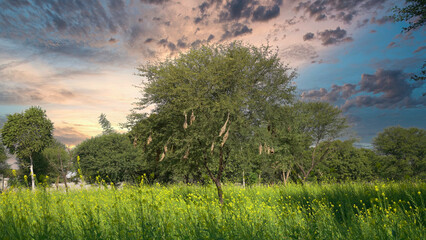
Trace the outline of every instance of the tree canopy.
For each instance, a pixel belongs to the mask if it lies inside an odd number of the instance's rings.
[[[32,188],[35,189],[33,166],[33,154],[40,152],[52,142],[53,123],[48,119],[44,110],[39,107],[31,107],[23,113],[17,113],[7,116],[7,121],[4,125],[1,131],[3,144],[7,147],[12,154],[16,154],[21,159],[30,159],[30,170],[32,181]]]
[[[154,144],[150,145],[147,150],[157,154],[157,161],[173,161],[186,162],[204,170],[217,186],[220,201],[222,201],[221,192],[221,185],[222,175],[232,153],[241,142],[254,140],[258,135],[259,130],[266,127],[276,108],[290,103],[294,96],[294,86],[290,83],[296,75],[294,71],[281,63],[276,52],[267,47],[258,48],[245,45],[239,42],[235,42],[225,45],[203,46],[197,49],[193,49],[177,58],[143,66],[139,68],[139,73],[145,80],[142,87],[143,95],[139,104],[140,109],[154,108],[152,114],[148,118],[152,121],[141,121],[141,124],[153,124],[147,126],[143,132],[133,131],[133,137],[142,144],[148,143],[151,138]],[[251,147],[256,148],[259,143],[257,140],[257,144]]]
[[[374,138],[373,143],[378,152],[385,155],[394,157],[394,161],[386,164],[386,167],[390,168],[398,166],[396,169],[394,179],[399,179],[413,176],[417,176],[424,179],[426,176],[426,132],[424,129],[412,128],[403,128],[399,126],[385,128],[384,131],[378,134],[376,138]]]
[[[141,151],[133,146],[128,138],[126,134],[111,133],[110,134],[102,135],[85,140],[74,149],[74,155],[80,157],[80,165],[82,173],[85,175],[88,182],[95,182],[98,176],[106,181],[115,183],[125,181],[133,181],[142,174],[143,164],[143,155]]]

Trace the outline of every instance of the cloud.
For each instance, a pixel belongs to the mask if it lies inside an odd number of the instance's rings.
[[[343,86],[333,85],[330,90],[324,88],[302,92],[301,97],[306,100],[318,100],[332,102],[336,103],[343,102],[342,109],[346,111],[353,107],[374,107],[382,109],[403,108],[413,108],[422,106],[426,106],[426,98],[413,96],[413,91],[418,88],[421,88],[424,84],[424,82],[414,82],[410,81],[410,75],[404,73],[400,70],[387,70],[379,69],[373,74],[362,74],[360,82],[357,84],[344,84]]]
[[[222,22],[226,22],[232,20],[246,19],[250,19],[254,22],[259,21],[268,21],[279,16],[280,12],[280,5],[282,4],[282,0],[267,1],[264,5],[260,5],[260,1],[252,0],[231,0],[226,3],[223,7],[219,15],[219,20]]]
[[[90,137],[89,136],[82,133],[73,127],[70,127],[67,126],[63,127],[55,127],[54,132],[54,137],[60,141],[61,142],[67,145],[73,145],[73,146],[77,145],[86,139]]]
[[[225,31],[221,38],[222,41],[227,39],[243,35],[252,33],[252,28],[249,28],[247,25],[239,23],[235,23],[230,26],[226,25],[224,28],[225,28]]]
[[[337,19],[347,24],[351,23],[354,17],[361,12],[374,8],[381,7],[386,0],[346,0],[316,0],[314,1],[303,1],[299,3],[295,9],[296,11],[300,11],[308,15],[308,16],[316,21],[321,21],[327,19],[328,17]]]
[[[314,38],[314,33],[309,32],[307,33],[303,36],[303,40],[305,41],[310,40]]]
[[[421,46],[417,48],[413,53],[417,53],[426,49],[426,46]]]
[[[354,40],[350,37],[346,37],[347,31],[338,27],[334,30],[326,30],[322,32],[318,32],[317,34],[318,38],[322,41],[322,45],[326,46],[338,44],[342,42],[349,42]]]
[[[398,46],[396,42],[390,42],[387,47],[388,48],[394,48]]]
[[[382,25],[388,23],[392,23],[394,22],[394,18],[391,16],[384,16],[381,18],[377,19],[374,17],[371,18],[370,22],[373,24]]]
[[[281,50],[280,53],[280,58],[282,59],[286,59],[286,61],[292,61],[311,60],[317,58],[318,56],[317,52],[316,52],[314,47],[308,44],[295,44]]]
[[[151,4],[157,4],[159,5],[169,2],[169,0],[140,0],[141,2]]]
[[[321,88],[318,90],[313,90],[302,92],[302,98],[305,99],[320,100],[322,101],[335,102],[342,98],[343,99],[347,99],[357,92],[356,89],[356,85],[352,84],[344,84],[343,86],[333,85],[332,86],[330,91],[326,90],[325,88]]]
[[[253,11],[253,16],[252,20],[255,21],[267,21],[280,15],[280,8],[278,4],[277,4],[269,8],[268,8],[264,6],[258,6],[254,12]]]

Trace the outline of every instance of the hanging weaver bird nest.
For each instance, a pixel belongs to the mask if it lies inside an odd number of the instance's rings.
[[[184,129],[186,130],[188,126],[187,121],[187,116],[186,111],[184,111],[184,115],[185,119],[183,126]]]
[[[195,117],[193,109],[190,117],[190,124],[188,125],[193,125],[191,124],[195,121]]]
[[[229,113],[228,111],[227,119],[221,129],[219,135],[219,137],[222,136],[223,132],[224,134],[227,126],[227,124],[229,120]]]
[[[223,147],[227,140],[229,136],[229,131],[230,127],[228,127],[228,129],[225,134],[223,138],[223,140],[221,144],[221,147]]]
[[[189,155],[189,146],[186,151],[184,157],[183,155],[183,159],[187,159]]]
[[[152,142],[152,138],[151,134],[150,134],[147,140],[147,145],[148,145]]]

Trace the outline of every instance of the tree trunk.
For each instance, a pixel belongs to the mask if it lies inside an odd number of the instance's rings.
[[[35,188],[35,184],[34,175],[33,168],[33,164],[32,153],[30,156],[30,172],[32,185],[32,189],[34,192]]]
[[[206,156],[204,156],[205,161],[204,162],[205,167],[208,173],[208,174],[215,184],[217,188],[218,192],[218,199],[221,205],[223,205],[223,192],[221,184],[221,180],[222,174],[224,170],[223,152],[223,148],[221,147],[220,146],[219,165],[218,170],[217,177],[215,177],[208,167],[207,162]]]
[[[66,191],[68,191],[67,181],[66,177],[66,173],[64,172],[63,163],[61,158],[59,154],[58,158],[59,156],[61,167],[61,173],[63,178]]]
[[[59,187],[59,181],[60,177],[58,174],[57,179],[55,183],[56,189],[57,191]]]
[[[223,192],[220,180],[216,179],[216,181],[214,181],[217,188],[218,194],[218,198],[221,205],[223,205]]]
[[[284,185],[287,185],[287,183],[291,170],[288,170],[287,173],[284,169],[282,172],[282,174]]]

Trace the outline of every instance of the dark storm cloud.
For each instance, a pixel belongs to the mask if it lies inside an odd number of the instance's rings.
[[[251,19],[253,22],[258,21],[267,21],[271,19],[276,18],[280,13],[280,5],[282,4],[282,0],[278,0],[270,1],[265,5],[260,5],[260,2],[255,0],[231,0],[224,5],[222,10],[219,15],[219,20],[223,22],[231,20],[247,19]]]
[[[207,42],[209,42],[215,38],[216,37],[212,34],[210,34],[207,40]]]
[[[222,41],[227,39],[239,36],[246,34],[248,34],[252,32],[252,28],[250,28],[246,25],[239,23],[235,23],[230,26],[225,25],[225,32],[222,36],[221,39]]]
[[[308,32],[310,33],[306,33],[303,37],[304,42],[305,41],[310,40],[314,38],[314,33]]]
[[[300,2],[296,8],[295,7],[296,11],[300,11],[305,13],[309,15],[309,17],[319,21],[326,19],[328,16],[336,18],[346,23],[350,23],[355,16],[360,12],[364,10],[369,10],[375,8],[381,7],[386,0],[316,0],[314,1],[308,1]]]
[[[188,44],[186,42],[184,39],[179,39],[177,43],[177,46],[180,48],[186,48]]]
[[[152,38],[148,38],[143,42],[146,43],[150,43],[154,41],[154,39]]]
[[[264,6],[258,6],[254,12],[253,13],[252,21],[267,21],[280,15],[280,8],[278,4],[277,4],[269,8],[268,8]]]
[[[333,85],[329,91],[323,88],[316,90],[306,91],[301,94],[303,99],[312,100],[319,100],[331,102],[345,101],[341,108],[345,111],[353,107],[374,107],[382,109],[393,108],[413,108],[421,106],[426,106],[426,97],[413,97],[413,91],[418,88],[421,88],[424,84],[424,82],[414,82],[410,80],[410,75],[404,73],[400,70],[387,70],[379,69],[373,74],[363,74],[359,83],[355,85],[353,84],[346,84],[342,86]]]
[[[318,38],[322,41],[322,45],[325,45],[323,46],[338,44],[342,42],[347,42],[352,41],[354,40],[350,37],[346,37],[347,31],[338,27],[334,30],[326,30],[322,32],[318,32],[317,34]]]

